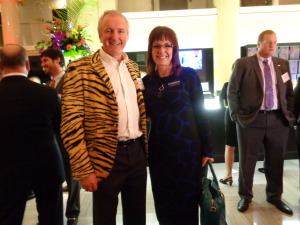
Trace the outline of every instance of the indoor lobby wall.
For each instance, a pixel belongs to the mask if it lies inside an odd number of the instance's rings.
[[[216,31],[217,15],[217,9],[200,9],[198,10],[187,10],[154,12],[132,13],[125,13],[130,25],[130,35],[128,43],[125,50],[129,52],[136,51],[146,51],[149,32],[157,25],[168,26],[175,30],[178,36],[180,48],[214,48],[214,39]],[[257,7],[244,7],[240,8],[238,33],[239,46],[243,46],[249,44],[256,44],[259,33],[264,30],[271,29],[277,33],[279,43],[300,42],[300,31],[299,27],[300,15],[300,4],[296,5],[265,6]],[[231,66],[230,64],[227,71],[224,70],[223,73],[215,74],[214,78],[215,82],[215,90],[220,90],[224,82],[229,79]],[[215,37],[222,39],[225,46],[231,35],[224,37]],[[223,82],[216,82],[219,78]],[[222,63],[221,59],[218,63]]]
[[[218,17],[216,8],[210,9],[196,9],[184,10],[125,13],[130,25],[130,29],[129,40],[125,49],[126,52],[147,51],[147,46],[148,36],[150,32],[154,27],[159,25],[168,26],[175,30],[178,36],[180,48],[184,49],[195,48],[215,48],[215,38],[220,39],[226,45],[231,39],[231,34],[217,37],[217,21]],[[268,29],[272,29],[278,34],[278,43],[300,42],[299,26],[300,16],[300,3],[293,5],[282,5],[251,7],[244,7],[240,8],[238,18],[239,22],[237,30],[238,37],[237,46],[241,46],[249,44],[255,44],[259,33],[263,30]],[[21,25],[23,40],[23,44],[27,49],[32,49],[38,40],[42,40],[46,38],[42,34],[43,27],[34,22],[29,22],[41,16],[35,13],[42,12],[40,8],[33,9],[36,6],[28,1],[27,6],[20,6],[25,8],[32,5],[33,8],[27,11],[21,18]],[[107,2],[101,1],[98,13],[95,13],[95,19],[89,25],[92,36],[93,44],[91,44],[94,50],[99,48],[100,44],[96,29],[99,15],[105,10],[117,7],[116,0]],[[215,90],[220,90],[223,83],[228,80],[231,70],[231,65],[227,65],[226,53],[223,60],[219,58],[217,66],[225,67],[221,64],[226,63],[226,69],[214,74]],[[49,3],[54,2],[57,4],[63,2],[62,0],[52,0],[44,4],[45,9],[49,9]],[[241,57],[238,54],[236,58]]]

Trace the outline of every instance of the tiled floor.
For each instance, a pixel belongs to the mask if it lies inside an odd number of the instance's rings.
[[[239,198],[237,190],[238,168],[238,163],[234,164],[234,172],[233,177],[234,181],[232,186],[220,184],[220,187],[224,194],[226,199],[226,213],[228,225],[300,225],[300,200],[299,177],[299,160],[286,160],[284,170],[284,190],[283,199],[294,211],[294,216],[289,216],[280,212],[272,205],[265,201],[265,187],[266,181],[263,173],[255,172],[253,192],[254,192],[254,197],[249,209],[249,210],[244,213],[238,212],[236,208]],[[81,190],[81,212],[78,225],[92,225],[92,213],[91,194]],[[148,175],[147,198],[147,225],[159,225],[156,219],[150,180]],[[35,200],[30,200],[27,204],[23,225],[37,225],[37,213],[35,207]],[[224,168],[224,163],[217,163],[213,164],[217,177],[219,178],[223,176]],[[119,206],[117,216],[117,224],[122,225],[122,215],[121,208]],[[262,162],[257,162],[257,168],[262,167]],[[65,192],[64,197],[64,201],[66,203],[67,195]]]

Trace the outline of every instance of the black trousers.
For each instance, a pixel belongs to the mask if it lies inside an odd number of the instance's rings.
[[[80,192],[81,186],[79,181],[77,180],[73,180],[72,172],[69,159],[69,155],[68,154],[64,148],[61,148],[61,151],[63,160],[67,186],[69,190],[68,191],[68,199],[67,199],[65,215],[67,218],[71,218],[78,217],[80,212]]]
[[[288,137],[290,129],[281,111],[276,111],[268,114],[259,113],[253,122],[246,128],[241,127],[238,122],[236,124],[238,137],[239,155],[239,194],[241,198],[252,199],[253,195],[252,189],[253,185],[253,178],[256,164],[262,144],[265,156],[264,164],[267,183],[266,190],[267,199],[280,200],[283,192],[283,177],[284,153],[286,152]]]
[[[28,193],[32,190],[34,191],[36,198],[36,202],[38,214],[39,225],[63,225],[63,208],[62,187],[61,183],[55,186],[49,187],[35,186],[37,187],[26,185],[24,186],[19,184],[19,186],[13,183],[6,185],[1,185],[0,192],[0,225],[22,225],[23,218],[27,200]]]
[[[123,211],[123,225],[146,225],[146,179],[147,175],[146,168],[146,160],[142,138],[128,145],[118,145],[114,166],[109,176],[98,184],[98,190],[93,193],[93,225],[116,225],[116,217],[118,202],[118,196],[121,192],[122,207]]]

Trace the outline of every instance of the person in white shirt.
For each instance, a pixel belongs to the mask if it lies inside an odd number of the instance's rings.
[[[146,187],[146,158],[147,152],[146,119],[144,101],[141,88],[138,82],[140,78],[140,71],[137,64],[128,58],[127,54],[122,51],[128,39],[128,22],[124,15],[115,10],[104,11],[98,23],[98,33],[103,46],[92,55],[72,61],[68,66],[64,81],[62,99],[62,118],[61,133],[64,145],[70,156],[70,161],[74,178],[80,181],[82,188],[93,193],[93,225],[115,225],[119,193],[121,194],[124,225],[145,225]]]

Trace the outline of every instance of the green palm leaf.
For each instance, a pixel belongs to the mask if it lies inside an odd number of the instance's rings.
[[[69,21],[67,22],[75,27],[79,26],[77,25],[87,26],[90,20],[92,19],[93,15],[93,10],[89,10],[92,8],[96,8],[98,5],[98,0],[72,0],[68,6],[65,6],[64,10],[59,10],[61,11],[56,10],[56,12],[62,20]]]

